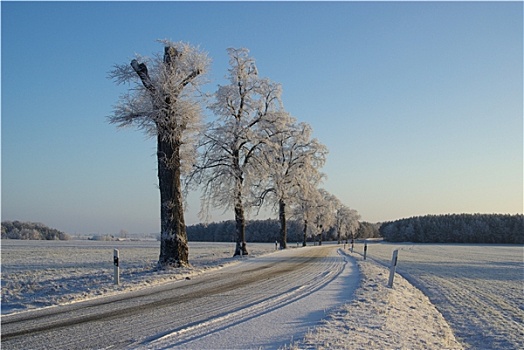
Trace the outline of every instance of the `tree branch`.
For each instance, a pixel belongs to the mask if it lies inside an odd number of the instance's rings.
[[[130,64],[134,70],[140,78],[145,88],[151,92],[153,95],[156,91],[156,89],[153,84],[150,78],[148,73],[147,66],[143,63],[139,64],[137,60],[133,59]]]

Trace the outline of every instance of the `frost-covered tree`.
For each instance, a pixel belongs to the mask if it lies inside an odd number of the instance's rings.
[[[164,51],[163,55],[158,54],[151,58],[138,57],[129,64],[115,65],[109,76],[118,83],[131,83],[132,87],[129,92],[121,96],[109,120],[120,127],[135,125],[157,139],[157,155],[160,196],[161,230],[161,244],[159,262],[160,267],[178,267],[187,265],[189,253],[183,208],[183,199],[181,183],[181,177],[192,166],[197,142],[195,138],[201,125],[201,109],[197,97],[197,88],[202,82],[202,78],[208,69],[209,61],[208,55],[197,48],[185,43],[175,43],[163,39]]]
[[[364,221],[360,221],[359,224],[358,228],[354,235],[353,234],[352,238],[358,238],[362,239],[367,238],[380,238],[381,236],[379,230],[381,224],[379,223],[371,223]]]
[[[266,176],[257,187],[262,189],[257,196],[262,203],[267,197],[269,203],[278,209],[280,228],[280,247],[283,249],[287,248],[287,229],[286,218],[291,204],[297,200],[302,189],[308,186],[308,182],[313,177],[318,177],[319,169],[324,165],[328,149],[316,139],[312,137],[312,129],[308,123],[296,123],[295,119],[283,112],[278,122],[274,124],[275,129],[269,141],[263,145],[262,159],[263,172]]]
[[[337,240],[339,245],[343,239],[347,239],[354,236],[359,227],[359,222],[360,216],[356,210],[350,208],[343,204],[336,209],[335,222],[335,228],[337,236]]]
[[[320,246],[322,243],[322,238],[323,234],[329,230],[335,223],[336,214],[336,210],[341,204],[338,198],[330,193],[324,189],[319,189],[319,198],[315,203],[312,209],[314,214],[314,224],[316,228],[318,235]]]
[[[5,221],[1,223],[1,238],[15,239],[44,240],[68,240],[72,238],[69,235],[59,230],[50,228],[41,223],[24,222],[16,221],[13,222],[9,221]]]
[[[278,116],[281,106],[280,96],[281,90],[280,85],[259,77],[254,59],[250,57],[247,49],[233,49],[228,49],[230,67],[228,76],[229,84],[219,87],[214,96],[214,102],[208,107],[214,112],[216,119],[208,125],[203,136],[201,160],[196,168],[198,183],[202,184],[202,216],[206,216],[211,207],[216,207],[234,210],[237,237],[235,255],[248,254],[245,237],[245,213],[249,206],[248,194],[253,183],[260,174],[258,170],[261,145],[268,141],[271,131],[270,125]]]
[[[322,172],[312,172],[310,173],[305,173],[306,177],[305,181],[300,184],[300,188],[294,201],[292,207],[292,217],[297,220],[302,222],[303,231],[302,234],[303,241],[302,245],[305,247],[310,232],[315,231],[312,229],[316,214],[316,210],[317,202],[321,200],[321,195],[318,187],[325,176]]]

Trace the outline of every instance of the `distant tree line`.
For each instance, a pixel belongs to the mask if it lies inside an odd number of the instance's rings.
[[[392,222],[385,222],[380,227],[380,233],[386,241],[395,242],[405,242],[403,241],[426,243],[489,243],[512,244],[524,244],[524,222],[522,214],[513,215],[495,214],[449,214],[447,215],[430,215],[397,220]]]
[[[198,224],[186,227],[189,241],[220,242],[236,242],[236,220],[228,220],[220,222],[214,222],[207,224]],[[280,224],[278,220],[274,219],[269,219],[265,220],[255,220],[247,222],[246,227],[246,241],[251,242],[274,242],[279,240],[280,228]],[[302,242],[302,229],[297,221],[288,221],[288,242],[298,241]]]
[[[354,237],[356,239],[378,238],[382,238],[379,229],[381,225],[380,223],[379,223],[360,222],[357,230]]]
[[[233,220],[226,221],[192,225],[187,227],[187,232],[189,241],[219,242],[236,242],[236,222]],[[280,221],[276,219],[268,219],[264,220],[256,220],[248,221],[246,225],[246,241],[251,242],[274,242],[280,240]],[[292,244],[294,242],[303,242],[303,223],[299,220],[289,220],[287,224],[287,242]],[[375,238],[380,237],[379,232],[379,225],[366,222],[361,222],[354,235],[354,239],[371,238]],[[338,240],[337,227],[333,227],[322,233],[322,240]],[[318,235],[311,232],[307,236],[307,240],[311,242],[319,239]],[[343,239],[352,239],[344,234]]]
[[[16,221],[5,221],[1,223],[1,239],[6,239],[38,240],[69,240],[70,236],[67,234],[56,229],[50,228],[41,223],[24,222]]]

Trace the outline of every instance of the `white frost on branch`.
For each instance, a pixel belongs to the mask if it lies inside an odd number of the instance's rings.
[[[278,121],[279,113],[282,108],[280,85],[258,75],[254,59],[249,56],[249,51],[243,48],[237,49],[228,49],[230,67],[228,76],[229,84],[220,86],[214,95],[214,100],[209,107],[216,117],[214,121],[208,124],[201,143],[201,158],[195,169],[195,177],[203,187],[201,219],[207,220],[210,207],[229,209],[234,208],[236,212],[249,210],[248,197],[251,187],[260,174],[261,148],[268,141],[272,131],[272,125]]]
[[[108,120],[119,127],[134,126],[145,131],[150,137],[159,136],[164,140],[181,145],[182,173],[188,173],[195,161],[197,137],[202,128],[202,113],[199,88],[203,83],[210,63],[207,53],[203,52],[198,48],[182,42],[173,42],[166,40],[159,40],[170,54],[157,54],[152,57],[136,56],[132,63],[115,65],[108,76],[118,84],[126,83],[132,85],[130,91],[121,95],[119,101],[113,108],[113,113]],[[136,70],[141,69],[147,76],[147,86]]]

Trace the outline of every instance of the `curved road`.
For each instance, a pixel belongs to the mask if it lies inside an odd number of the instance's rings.
[[[324,290],[340,276],[352,274],[351,262],[337,253],[336,246],[325,246],[286,250],[256,258],[249,259],[239,264],[201,275],[189,280],[180,281],[145,290],[68,305],[44,309],[2,317],[2,349],[65,349],[152,348],[196,346],[204,338],[221,330],[227,333],[229,328],[283,309],[287,305],[294,305]],[[352,278],[350,284],[346,284],[342,290],[336,290],[336,298],[340,303],[350,297],[358,279]],[[258,340],[252,339],[254,343],[244,344],[235,341],[227,347],[254,345]],[[297,321],[283,319],[283,324]],[[319,303],[320,310],[327,307]],[[304,319],[305,315],[292,317]],[[257,346],[265,346],[262,340]],[[205,346],[205,342],[197,346]]]

